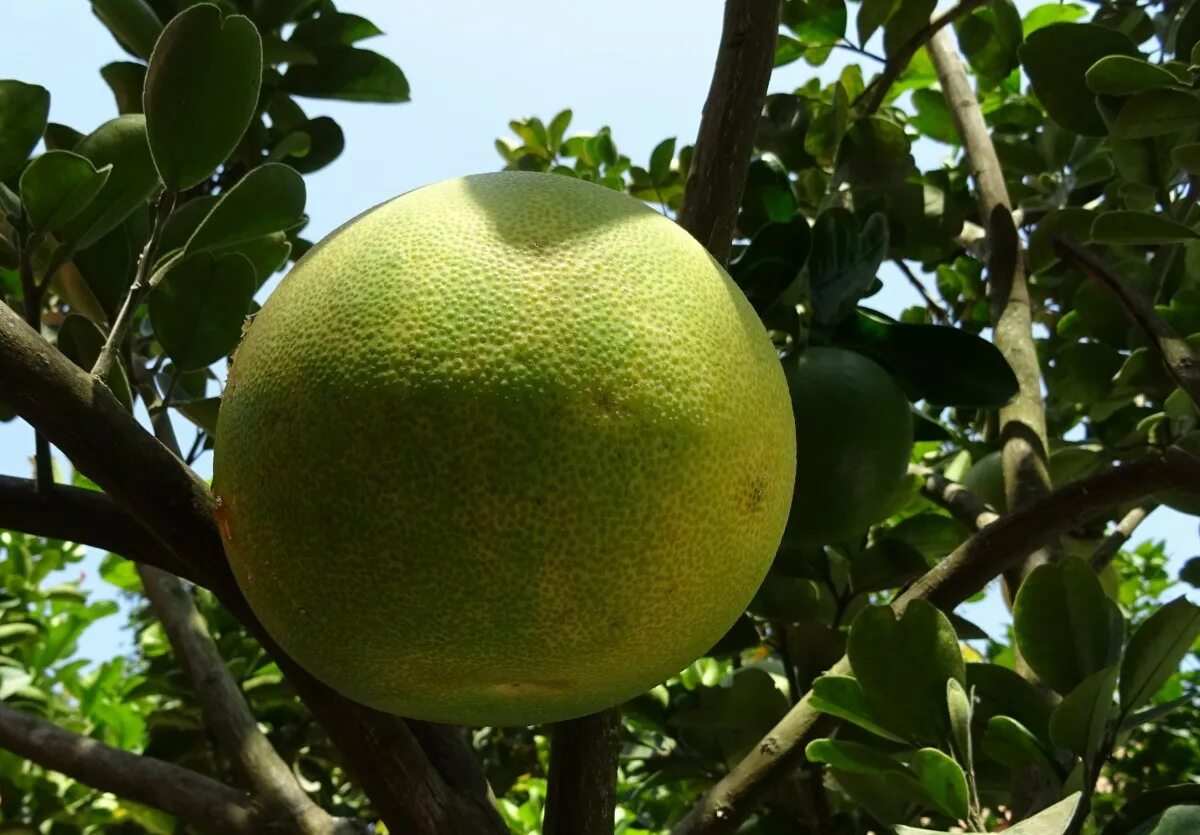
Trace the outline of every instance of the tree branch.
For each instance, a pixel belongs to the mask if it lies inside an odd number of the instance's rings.
[[[921,297],[927,307],[936,321],[944,324],[950,321],[949,313],[935,300],[917,276],[903,259],[897,258],[892,261]]]
[[[1099,573],[1107,568],[1121,548],[1132,536],[1136,529],[1157,506],[1153,503],[1132,508],[1100,543],[1090,558],[1089,562],[1093,569]]]
[[[679,217],[679,224],[705,246],[717,261],[724,264],[728,259],[753,147],[753,142],[772,69],[780,16],[780,3],[776,0],[727,0],[720,43],[714,73],[704,108]]]
[[[883,104],[891,87],[901,76],[917,53],[939,32],[959,18],[986,4],[989,0],[964,0],[959,4],[932,18],[930,22],[911,37],[888,59],[882,72],[863,91],[856,102],[862,101],[862,115],[867,116],[875,113]]]
[[[1004,442],[1002,460],[1006,498],[1009,508],[1017,509],[1047,493],[1051,485],[1047,464],[1048,445],[1045,412],[1041,391],[1041,372],[1033,337],[1031,303],[1024,270],[1024,261],[1011,210],[1011,203],[1000,162],[974,91],[950,34],[941,28],[929,39],[929,53],[962,143],[977,188],[980,217],[988,219],[990,251],[988,274],[995,343],[1012,368],[1020,384],[1016,398],[999,410],[1000,434]],[[1048,558],[1047,553],[1030,553],[1020,565],[1013,565],[1004,577],[1009,601],[1013,600],[1023,578]]]
[[[0,304],[0,387],[9,406],[48,437],[176,559],[180,573],[212,589],[268,650],[345,757],[346,763],[391,829],[415,835],[500,835],[507,831],[493,805],[471,747],[451,729],[421,724],[421,743],[404,720],[369,709],[338,694],[316,680],[282,652],[252,614],[225,559],[213,512],[215,504],[207,485],[136,422],[99,380],[84,372],[51,347],[6,306]]]
[[[909,465],[908,474],[922,478],[921,492],[926,498],[949,511],[952,516],[973,531],[978,531],[997,520],[1001,516],[993,508],[961,484],[950,480],[933,470],[915,465]]]
[[[620,745],[620,713],[616,708],[556,724],[552,728],[550,755],[550,778],[544,814],[543,835],[612,835],[616,801],[616,775]]]
[[[217,781],[171,763],[126,752],[81,735],[64,730],[45,720],[25,714],[0,702],[0,746],[45,768],[59,772],[90,786],[171,814],[205,831],[252,834],[264,831],[259,811],[246,794]]]
[[[1111,293],[1120,304],[1130,319],[1144,331],[1163,359],[1169,372],[1194,403],[1200,406],[1200,361],[1185,341],[1157,314],[1152,305],[1132,288],[1109,266],[1086,248],[1064,236],[1057,236],[1053,245],[1061,257],[1079,269],[1090,279]]]
[[[1115,506],[1141,498],[1164,489],[1200,490],[1200,459],[1172,447],[1163,455],[1155,455],[1070,483],[1031,504],[1004,515],[982,529],[898,596],[892,606],[899,614],[912,600],[923,598],[948,611],[984,587],[1010,565],[1064,533],[1092,520]],[[714,835],[734,832],[767,789],[787,776],[802,763],[805,744],[831,728],[832,721],[812,707],[810,690],[743,761],[721,779],[672,831],[672,835]],[[847,676],[853,672],[845,656],[828,673]]]

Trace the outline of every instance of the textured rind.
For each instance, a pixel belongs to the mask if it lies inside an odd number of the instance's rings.
[[[912,413],[907,398],[888,373],[874,361],[852,351],[814,346],[789,359],[784,365],[793,400],[797,441],[797,458],[804,463],[806,477],[798,479],[785,535],[788,544],[808,546],[836,543],[859,533],[888,514],[902,487],[913,446]]]
[[[330,235],[299,262],[259,312],[235,355],[219,419],[214,481],[227,551],[240,585],[264,626],[295,659],[336,689],[368,705],[414,718],[474,725],[532,724],[582,715],[628,699],[677,672],[716,643],[745,607],[772,562],[786,520],[795,473],[795,434],[786,383],[772,344],[749,304],[721,268],[682,229],[636,200],[595,185],[555,175],[507,172],[451,180],[416,190],[366,212]]]

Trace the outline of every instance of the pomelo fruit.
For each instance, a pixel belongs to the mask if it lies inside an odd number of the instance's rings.
[[[794,408],[797,445],[798,474],[784,540],[795,546],[811,546],[835,543],[861,532],[887,515],[904,482],[913,446],[912,414],[906,395],[880,365],[856,352],[830,347],[809,347],[784,361],[784,365]]]
[[[414,718],[472,725],[533,724],[581,715],[627,700],[678,672],[719,640],[747,605],[772,561],[786,520],[795,473],[795,432],[784,374],[772,343],[748,302],[719,265],[681,228],[637,200],[587,182],[550,174],[506,172],[450,180],[405,194],[350,221],[307,252],[266,302],[235,354],[219,418],[214,477],[222,532],[232,568],[255,614],[285,650],[326,684],[370,706]]]

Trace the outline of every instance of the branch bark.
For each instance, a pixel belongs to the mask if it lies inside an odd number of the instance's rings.
[[[997,520],[1001,516],[994,509],[963,485],[946,478],[934,470],[910,464],[908,473],[922,478],[921,492],[925,497],[949,511],[952,516],[973,531],[978,531]]]
[[[965,150],[966,158],[976,185],[980,216],[988,220],[991,255],[988,265],[989,293],[993,320],[995,344],[1008,361],[1019,382],[1019,392],[1013,401],[999,410],[1000,434],[1004,442],[1002,457],[1006,498],[1009,508],[1018,509],[1045,494],[1052,486],[1047,466],[1048,445],[1045,412],[1041,392],[1041,372],[1032,332],[1032,314],[1021,246],[1013,220],[1010,199],[1001,166],[974,91],[949,32],[942,28],[929,39],[930,56]],[[1026,576],[1050,557],[1046,551],[1030,553],[1021,564],[1012,566],[1005,574],[1005,586],[1010,602]]]
[[[246,794],[217,781],[167,762],[126,752],[81,735],[64,730],[45,720],[25,714],[0,702],[0,746],[45,768],[59,772],[83,783],[173,815],[205,831],[254,834],[266,831],[259,811]]]
[[[543,835],[612,835],[616,802],[616,775],[620,745],[620,713],[616,708],[553,725],[550,754],[550,778],[544,814]]]
[[[1008,513],[989,524],[899,595],[892,605],[899,614],[912,600],[923,598],[948,611],[979,590],[1009,566],[1043,545],[1118,505],[1135,500],[1164,489],[1200,489],[1200,459],[1172,447],[1163,455],[1154,455],[1065,485],[1031,504]],[[672,831],[672,835],[714,835],[734,832],[767,790],[802,764],[805,744],[832,727],[832,720],[812,708],[810,690],[743,761],[721,779]],[[850,675],[852,671],[848,658],[844,657],[828,671],[833,675]]]
[[[5,305],[0,305],[0,385],[6,402],[61,449],[79,469],[105,490],[178,562],[178,572],[213,590],[270,652],[340,751],[390,828],[415,835],[473,835],[506,832],[469,745],[450,728],[422,725],[420,744],[405,720],[369,709],[338,694],[315,679],[283,653],[252,614],[225,559],[213,512],[216,503],[206,484],[136,422],[101,382],[77,367],[49,345]],[[62,528],[76,523],[59,521]]]
[[[1107,568],[1121,548],[1132,536],[1135,530],[1156,507],[1155,503],[1131,508],[1115,527],[1100,543],[1089,559],[1089,563],[1095,571],[1100,572]]]
[[[917,53],[938,33],[959,18],[986,4],[990,0],[964,0],[959,4],[932,18],[930,22],[911,37],[888,59],[882,72],[868,86],[859,97],[863,104],[862,115],[867,116],[873,114],[881,107],[890,89],[903,73]]]
[[[679,217],[679,224],[702,243],[719,263],[724,264],[729,258],[737,216],[753,148],[753,141],[771,73],[780,18],[780,3],[776,0],[727,0],[720,43],[714,73],[704,108]]]

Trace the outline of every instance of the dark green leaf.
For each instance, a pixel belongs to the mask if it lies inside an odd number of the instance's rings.
[[[869,774],[880,771],[905,771],[904,765],[889,755],[861,743],[826,738],[813,740],[805,747],[805,756],[810,762],[826,764],[839,770],[863,774]]]
[[[1120,614],[1105,594],[1095,573],[1081,559],[1068,558],[1058,563],[1040,566],[1023,583],[1012,608],[1016,641],[1024,658],[1039,677],[1055,690],[1064,695],[1073,691],[1087,678],[1116,663],[1122,644],[1114,633],[1114,617],[1120,620]]]
[[[958,680],[952,678],[947,680],[946,699],[951,731],[952,749],[958,758],[969,765],[972,760],[972,720],[973,714],[972,699]]]
[[[1026,37],[1033,32],[1055,23],[1067,23],[1074,22],[1087,15],[1087,9],[1075,3],[1054,2],[1052,3],[1045,3],[1034,8],[1026,15],[1023,21],[1023,29]]]
[[[20,179],[21,200],[34,230],[58,232],[69,221],[78,215],[95,198],[109,177],[111,166],[96,170],[87,158],[71,152],[59,150],[46,152],[32,161],[24,170]]]
[[[1050,775],[1057,773],[1053,755],[1039,739],[1022,724],[1009,716],[997,715],[988,720],[982,743],[982,750],[991,758],[1012,769],[1018,769],[1028,764],[1038,765]]]
[[[1200,143],[1188,143],[1173,147],[1171,151],[1172,161],[1187,173],[1193,175],[1200,174]]]
[[[1131,832],[1131,835],[1192,835],[1200,830],[1200,805],[1179,805],[1167,809],[1143,823]]]
[[[257,30],[248,18],[237,14],[223,18],[219,7],[202,2],[183,11],[166,25],[151,57],[146,79],[144,102],[150,146],[161,179],[168,188],[177,190],[191,187],[206,179],[232,152],[254,117],[262,75],[262,44]]]
[[[92,11],[105,25],[124,49],[137,58],[148,59],[163,28],[162,23],[152,8],[143,0],[92,0]]]
[[[306,194],[304,180],[292,167],[279,163],[267,163],[254,169],[223,195],[200,223],[184,247],[184,255],[223,249],[272,233],[294,228],[302,222]]]
[[[976,710],[979,717],[988,718],[998,715],[1006,715],[1018,721],[1039,739],[1048,739],[1049,705],[1027,680],[1011,669],[997,664],[981,663],[971,663],[966,666],[967,687],[975,693],[978,703]]]
[[[664,183],[668,178],[671,172],[671,164],[674,158],[676,140],[672,137],[661,142],[651,151],[649,171],[652,181],[656,184]]]
[[[814,682],[810,699],[811,706],[818,711],[840,718],[892,742],[904,742],[902,737],[884,727],[873,716],[867,704],[866,698],[857,680],[847,676],[823,675]]]
[[[741,209],[738,220],[738,227],[746,237],[752,237],[768,223],[788,223],[796,212],[796,200],[786,170],[777,158],[769,154],[765,154],[751,162],[742,198]]]
[[[1123,96],[1154,89],[1178,85],[1179,81],[1173,74],[1162,68],[1143,59],[1124,55],[1112,55],[1101,59],[1088,69],[1085,79],[1089,89],[1095,93]]]
[[[815,619],[825,622],[831,621],[836,611],[836,603],[826,587],[810,579],[791,577],[773,572],[766,578],[747,608],[753,614],[764,619],[795,622],[807,619]]]
[[[897,55],[910,41],[929,25],[930,18],[937,5],[937,0],[903,0],[896,4],[892,13],[885,25],[884,38],[885,54],[890,57]]]
[[[334,161],[344,150],[345,142],[343,133],[337,122],[331,118],[322,116],[304,122],[296,129],[309,137],[309,148],[303,156],[286,159],[286,163],[301,173],[310,173],[320,169]]]
[[[143,94],[147,70],[144,65],[130,62],[113,62],[102,67],[100,71],[102,77],[114,94],[119,113],[123,114],[143,112]]]
[[[938,749],[932,748],[922,748],[915,753],[910,762],[910,766],[917,776],[926,793],[934,802],[939,810],[954,819],[967,819],[969,811],[969,798],[966,776],[963,770],[955,760]]]
[[[46,127],[50,103],[50,94],[45,88],[12,80],[0,80],[0,179],[4,179],[19,169],[42,136]]]
[[[902,0],[863,0],[860,5],[857,20],[859,42],[864,45],[879,27],[882,27]]]
[[[1191,93],[1172,89],[1157,89],[1138,93],[1121,100],[1110,128],[1112,136],[1121,139],[1133,139],[1151,137],[1186,129],[1200,125],[1200,99]]]
[[[221,401],[221,397],[209,397],[196,400],[177,401],[170,404],[193,423],[211,436],[216,437],[217,420]]]
[[[808,46],[828,46],[837,42],[845,36],[847,23],[847,13],[845,0],[785,0],[782,12],[782,21],[792,32],[800,42]]]
[[[1158,215],[1135,211],[1110,211],[1097,215],[1091,228],[1090,239],[1098,243],[1117,245],[1158,245],[1168,243],[1180,243],[1192,239],[1200,238],[1200,234],[1188,226],[1163,215]]]
[[[311,49],[340,45],[348,45],[383,34],[370,20],[357,15],[338,12],[326,12],[317,17],[298,23],[290,37],[290,41]]]
[[[267,30],[276,28],[303,15],[310,7],[316,4],[317,0],[253,0],[253,17],[260,29]]]
[[[939,560],[954,550],[969,536],[970,532],[962,523],[946,515],[930,512],[910,516],[886,531],[883,535],[885,540],[894,540],[902,542],[914,549],[928,561]]]
[[[910,142],[902,127],[895,122],[879,117],[857,120],[849,127],[837,150],[835,179],[865,192],[890,193],[907,184],[909,177],[916,172],[910,150]]]
[[[150,297],[149,312],[155,334],[169,357],[182,370],[191,370],[206,367],[231,352],[239,341],[255,284],[254,268],[244,255],[229,252],[218,257],[206,251],[176,262]]]
[[[878,539],[853,558],[851,565],[852,587],[859,593],[897,588],[923,574],[929,569],[929,564],[919,551],[904,540],[888,536]]]
[[[946,710],[930,710],[930,705],[944,706],[947,678],[965,682],[964,664],[956,635],[946,616],[925,600],[914,600],[898,620],[889,606],[874,606],[864,609],[851,624],[847,648],[847,654],[871,711],[889,727],[904,729],[912,738],[939,744],[950,730]]]
[[[64,237],[82,249],[88,247],[122,223],[134,210],[143,205],[156,186],[158,179],[147,142],[144,116],[131,113],[106,122],[82,140],[75,148],[75,152],[86,157],[98,168],[108,165],[113,166],[108,180],[91,204],[65,228]]]
[[[1099,750],[1104,738],[1108,721],[1114,709],[1113,698],[1117,682],[1118,667],[1112,666],[1098,671],[1087,677],[1053,709],[1049,726],[1050,736],[1055,745],[1071,751],[1086,762]]]
[[[374,52],[347,46],[334,46],[314,50],[317,57],[317,66],[290,66],[284,77],[281,88],[295,95],[306,97],[382,103],[407,102],[410,98],[409,85],[402,71],[389,59]]]
[[[1200,637],[1200,609],[1181,596],[1163,606],[1149,618],[1134,632],[1122,662],[1120,680],[1120,698],[1122,711],[1127,714],[1148,702],[1176,671],[1180,663]]]
[[[768,310],[799,275],[809,255],[812,231],[804,216],[797,216],[784,223],[771,223],[764,226],[755,234],[749,245],[729,266],[731,276],[760,313]]]
[[[907,324],[886,322],[860,311],[837,335],[837,342],[870,356],[891,372],[912,399],[923,399],[935,404],[983,408],[997,408],[1007,403],[1019,390],[1015,374],[995,346],[978,337],[952,327]]]
[[[50,122],[46,126],[43,139],[46,150],[72,150],[84,138],[82,134],[67,126],[57,123]]]
[[[1128,36],[1100,24],[1088,23],[1055,23],[1043,27],[1028,35],[1018,54],[1037,96],[1052,119],[1069,130],[1088,136],[1104,136],[1108,129],[1095,105],[1094,94],[1088,89],[1085,77],[1087,70],[1098,61],[1110,55],[1138,56],[1136,47]]]
[[[101,351],[105,342],[105,337],[96,325],[81,315],[71,314],[65,318],[59,329],[57,341],[59,350],[69,359],[81,368],[90,371]],[[120,363],[114,363],[113,367],[103,380],[117,398],[128,410],[132,411],[132,393],[123,368]]]
[[[853,315],[855,307],[871,286],[888,248],[887,220],[880,214],[872,215],[860,231],[857,219],[847,209],[835,208],[820,213],[812,229],[812,247],[807,264],[814,322],[824,326],[834,325]]]
[[[955,25],[959,44],[971,67],[985,79],[998,80],[1006,77],[1019,66],[1018,51],[1023,39],[1023,30],[1020,14],[1011,0],[998,0],[960,19]]]
[[[1176,60],[1186,63],[1193,63],[1192,56],[1196,46],[1200,41],[1200,5],[1191,3],[1180,20],[1175,33],[1174,53]]]

